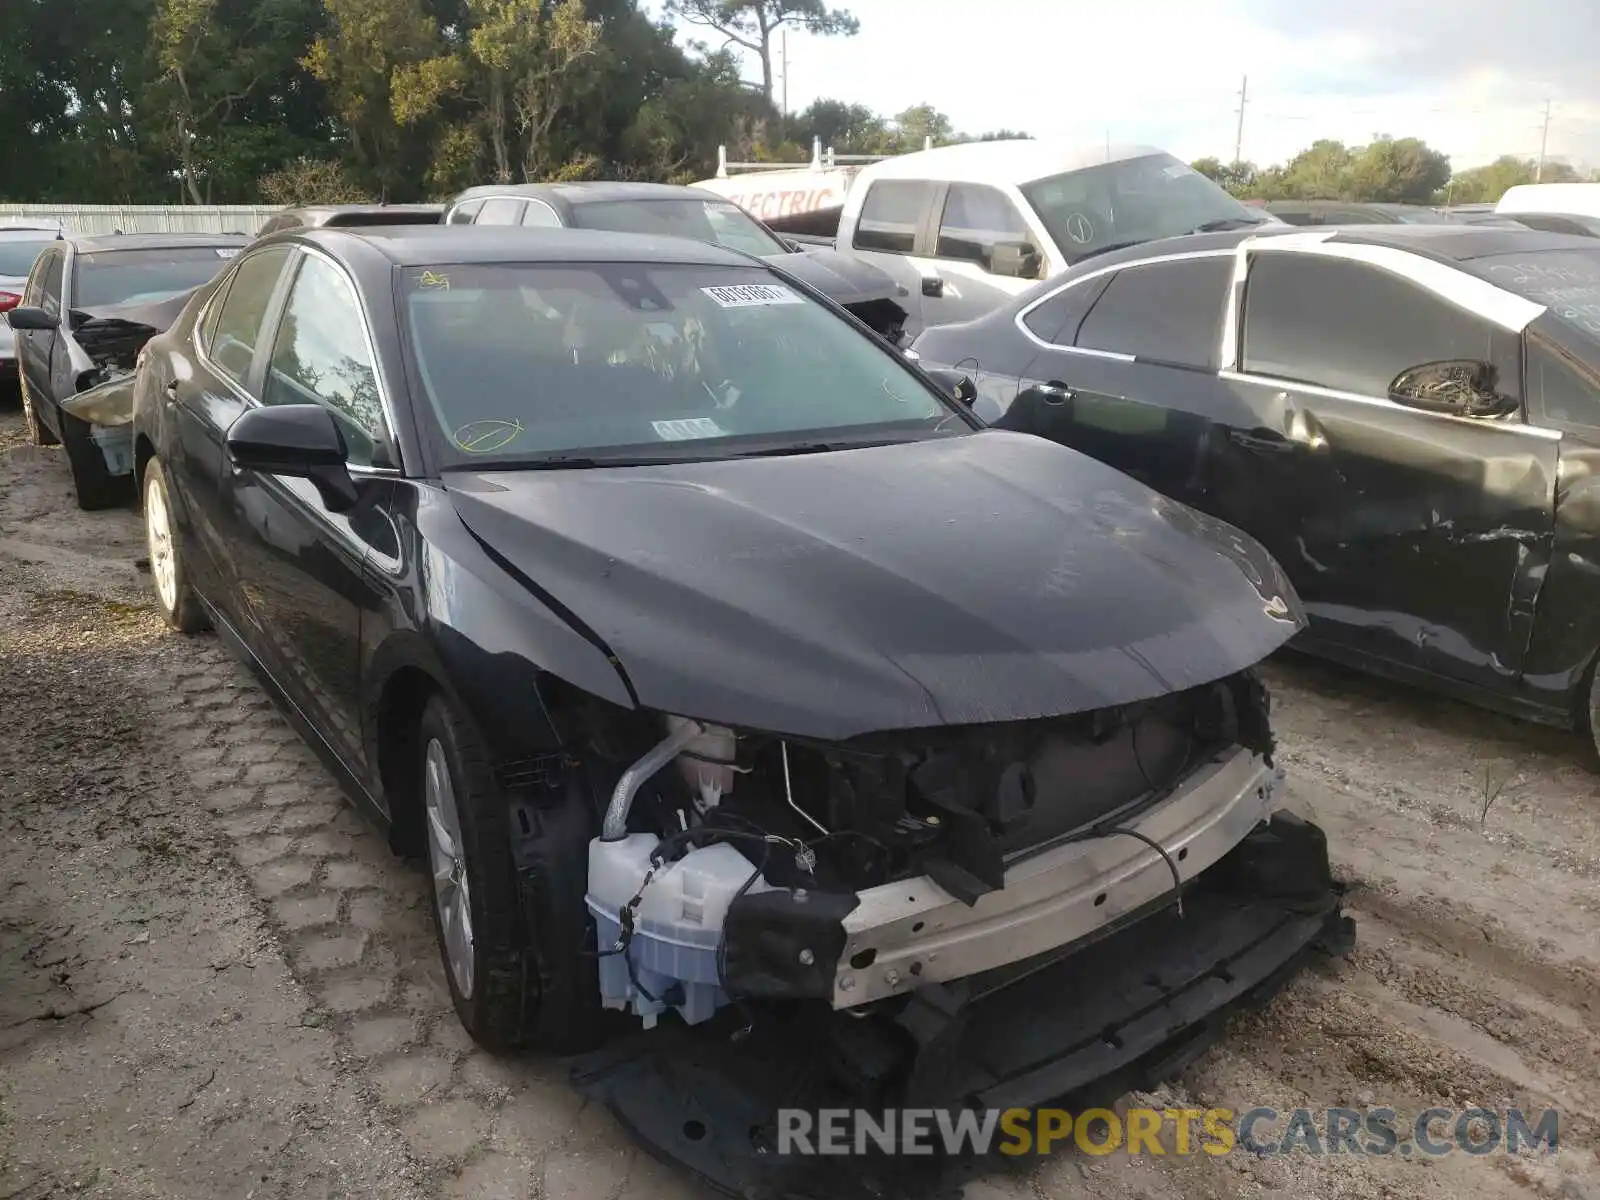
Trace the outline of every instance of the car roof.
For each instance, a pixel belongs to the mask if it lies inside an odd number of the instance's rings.
[[[1063,139],[1005,139],[946,146],[893,157],[866,166],[859,177],[861,184],[874,179],[926,179],[995,184],[1020,184],[1063,173],[1134,158],[1167,153],[1157,147],[1139,144],[1085,144]]]
[[[467,189],[455,197],[452,205],[480,198],[507,196],[559,201],[569,205],[598,202],[663,199],[723,199],[714,193],[687,186],[642,182],[602,181],[581,181],[566,183],[551,183],[483,185]]]
[[[119,251],[152,250],[191,247],[232,247],[247,244],[250,238],[243,234],[203,233],[170,233],[91,235],[67,235],[64,240],[80,253],[99,253]]]
[[[262,243],[291,240],[309,243],[336,255],[359,252],[360,245],[373,248],[397,266],[428,266],[442,264],[521,264],[587,262],[649,262],[717,266],[764,267],[759,259],[693,239],[640,234],[514,226],[439,225],[302,228],[273,235]]]
[[[1506,254],[1568,249],[1595,250],[1595,238],[1536,230],[1519,226],[1493,226],[1465,224],[1382,224],[1333,225],[1313,228],[1291,226],[1258,228],[1182,236],[1151,241],[1081,260],[1066,271],[1063,276],[1083,274],[1120,263],[1187,253],[1232,249],[1248,239],[1288,238],[1294,241],[1312,240],[1389,246],[1445,261],[1466,263],[1475,259]]]
[[[57,226],[0,225],[0,240],[17,240],[44,241],[57,240],[62,237],[62,229]]]

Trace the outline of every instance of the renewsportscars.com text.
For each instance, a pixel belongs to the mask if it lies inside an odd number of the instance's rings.
[[[1127,1154],[1223,1156],[1240,1150],[1258,1156],[1293,1154],[1438,1157],[1459,1152],[1477,1156],[1540,1149],[1552,1154],[1559,1145],[1559,1114],[1554,1108],[1541,1111],[1530,1122],[1520,1110],[1430,1108],[1405,1121],[1391,1108],[1276,1109],[1261,1107],[1238,1111],[1222,1108],[1130,1108],[1124,1116],[1100,1107],[1076,1113],[1063,1109],[962,1110],[905,1109],[876,1112],[845,1109],[779,1111],[778,1154],[842,1156],[869,1154],[927,1155],[1046,1154],[1071,1147],[1089,1155]]]

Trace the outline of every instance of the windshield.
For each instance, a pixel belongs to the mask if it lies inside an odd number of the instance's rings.
[[[71,302],[74,308],[84,310],[116,306],[158,303],[205,283],[221,270],[226,260],[238,253],[237,247],[200,246],[158,249],[101,251],[77,255]]]
[[[1552,313],[1590,338],[1600,342],[1600,246],[1593,250],[1563,250],[1484,257],[1474,264],[1490,282],[1549,308]]]
[[[1068,263],[1116,247],[1212,229],[1239,228],[1265,222],[1265,214],[1245,206],[1214,182],[1169,154],[1157,153],[1075,170],[1022,185],[1021,189]]]
[[[53,242],[55,238],[42,235],[37,239],[25,239],[0,236],[0,277],[24,278],[28,276],[39,253]]]
[[[712,198],[664,198],[584,203],[573,206],[571,222],[574,226],[591,229],[685,237],[716,244],[741,252],[759,256],[788,253],[788,248],[769,233],[743,210],[731,202]]]
[[[446,464],[512,466],[566,458],[683,459],[896,441],[968,432],[971,427],[890,350],[759,268],[602,263],[407,268],[400,276],[413,369],[439,430]]]

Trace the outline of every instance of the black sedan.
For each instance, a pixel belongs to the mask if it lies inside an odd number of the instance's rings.
[[[32,440],[41,445],[65,444],[81,507],[98,508],[122,501],[129,477],[112,472],[90,425],[62,409],[68,398],[132,372],[142,345],[154,332],[167,327],[195,288],[216,276],[249,240],[240,235],[152,234],[148,235],[70,236],[51,243],[36,259],[19,305],[8,314],[15,339],[26,423]]]
[[[896,346],[905,339],[908,313],[900,302],[907,293],[889,274],[878,267],[827,247],[808,247],[781,237],[740,207],[713,192],[691,187],[635,182],[590,181],[554,184],[484,185],[466,190],[449,202],[444,219],[446,223],[576,228],[694,238],[765,259],[836,301]]]
[[[997,1106],[1030,1103],[1115,1069],[1197,1047],[1217,1007],[1274,985],[1312,945],[1341,946],[1346,933],[1320,832],[1281,811],[1266,695],[1251,668],[1302,625],[1294,595],[1259,545],[1089,459],[1036,438],[982,429],[962,403],[823,298],[746,256],[690,241],[604,233],[443,227],[285,232],[255,244],[149,348],[135,385],[136,453],[158,606],[181,631],[212,624],[255,665],[357,797],[431,865],[441,955],[458,1015],[483,1044],[575,1048],[593,1042],[606,1009],[707,1027],[740,1058],[721,1095],[780,1083],[822,1056],[862,1070],[857,1099],[926,1086]],[[683,1110],[625,1076],[657,1058],[611,1056],[589,1081],[670,1152],[684,1149]],[[753,1099],[714,1109],[712,1147],[737,1146],[755,1164]],[[927,987],[940,998],[919,1020],[939,1047],[930,1072],[894,1023]],[[696,1043],[644,1033],[663,1055]],[[760,1037],[725,1036],[753,1019]],[[1093,942],[1096,967],[1072,957]]]
[[[927,364],[959,364],[981,377],[979,411],[1005,428],[1032,432],[1082,450],[1256,536],[1283,565],[1312,616],[1304,648],[1540,720],[1597,730],[1600,583],[1600,252],[1593,239],[1511,228],[1394,225],[1173,239],[1084,265],[982,320],[928,331],[912,348]]]

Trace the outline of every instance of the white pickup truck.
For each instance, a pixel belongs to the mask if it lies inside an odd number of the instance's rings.
[[[820,242],[880,267],[909,290],[907,330],[975,318],[1085,257],[1123,246],[1187,233],[1273,223],[1263,210],[1248,207],[1174,156],[1151,146],[1082,146],[1046,140],[1003,140],[942,147],[877,161],[852,172],[780,171],[757,177],[721,177],[696,184],[745,206],[798,242]],[[833,238],[815,236],[820,223],[829,224],[837,211],[837,229]]]

